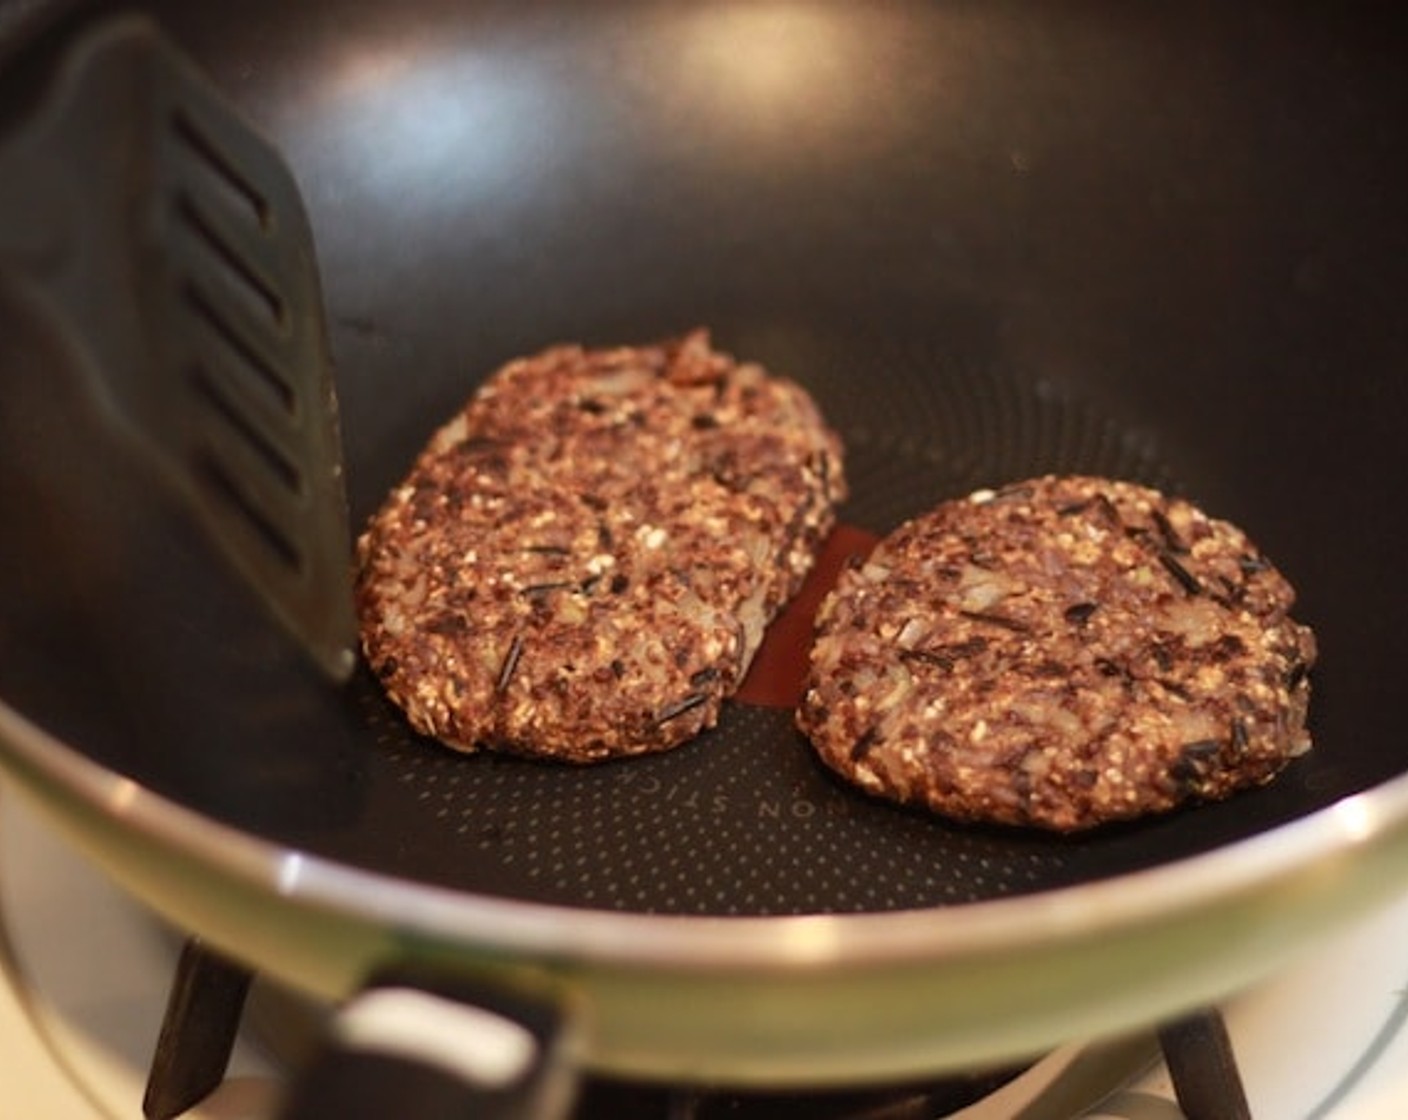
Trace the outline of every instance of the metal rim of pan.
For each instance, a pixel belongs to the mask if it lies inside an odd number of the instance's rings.
[[[125,829],[284,899],[380,919],[391,925],[514,945],[518,948],[598,961],[704,968],[720,965],[762,968],[950,958],[1018,949],[1054,937],[1068,937],[1141,924],[1326,869],[1337,861],[1408,841],[1408,775],[1399,776],[1279,826],[1198,855],[1100,880],[956,906],[875,913],[718,917],[610,911],[489,897],[395,878],[278,845],[200,815],[91,761],[0,702],[0,740],[7,744],[11,769],[28,785],[68,797],[76,811],[103,813]],[[828,931],[826,936],[800,936],[807,929]]]

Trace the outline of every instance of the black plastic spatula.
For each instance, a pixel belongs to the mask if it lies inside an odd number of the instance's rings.
[[[123,16],[74,31],[39,82],[29,74],[28,109],[0,145],[0,263],[5,281],[85,358],[85,387],[195,515],[223,554],[329,675],[344,680],[353,667],[356,627],[350,591],[347,512],[337,414],[311,230],[295,182],[278,153],[251,130],[149,22]]]
[[[124,17],[69,30],[36,69],[33,54],[1,78],[19,100],[0,100],[13,122],[0,151],[0,319],[42,342],[16,348],[26,362],[0,400],[47,406],[10,420],[31,454],[69,483],[53,519],[93,513],[103,503],[102,466],[66,472],[69,433],[91,433],[90,415],[150,470],[159,479],[193,520],[330,677],[345,680],[354,665],[356,636],[339,431],[311,232],[293,179],[275,150],[257,137],[147,21]],[[284,1105],[283,1117],[438,1115],[561,1117],[571,1098],[558,1009],[526,993],[468,990],[452,976],[388,973],[375,979],[349,1009]],[[248,978],[242,966],[196,945],[184,955],[144,1105],[153,1118],[182,1113],[220,1081]],[[173,608],[161,604],[165,538],[123,553],[157,575],[114,585],[148,593],[117,616],[137,630],[147,613],[160,614],[160,638],[171,637]],[[158,687],[149,694],[197,755],[210,716]],[[122,517],[103,509],[102,527],[80,535],[87,546],[121,550],[104,536]],[[249,667],[205,655],[222,634],[192,630],[202,665]],[[453,1023],[451,1044],[426,1040],[425,1023]],[[141,657],[141,635],[121,634],[122,656]],[[69,425],[61,406],[76,386],[82,407]],[[299,702],[300,689],[273,687],[271,704]],[[194,1035],[183,1028],[215,1009],[218,1022]],[[318,753],[298,746],[290,765],[318,765]],[[248,743],[250,766],[270,744]],[[238,774],[211,772],[208,781],[238,782]],[[186,609],[191,594],[164,596]],[[203,578],[187,581],[202,592],[213,586]],[[48,392],[63,373],[65,394]],[[219,729],[242,739],[243,727]]]

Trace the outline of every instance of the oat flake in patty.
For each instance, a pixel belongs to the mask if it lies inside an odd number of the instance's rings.
[[[1193,799],[1217,799],[1268,781],[1310,744],[1305,722],[1315,645],[1311,631],[1289,618],[1294,590],[1237,527],[1209,517],[1190,503],[1134,484],[1095,478],[1048,476],[946,503],[900,527],[843,576],[822,607],[798,724],[826,764],[864,790],[959,819],[1071,831],[1166,810]]]
[[[562,345],[503,366],[434,437],[358,539],[357,598],[366,660],[416,729],[462,751],[490,748],[580,762],[668,749],[716,723],[722,701],[738,686],[768,622],[799,587],[846,491],[839,441],[800,386],[712,349],[704,331],[662,344],[597,350]]]

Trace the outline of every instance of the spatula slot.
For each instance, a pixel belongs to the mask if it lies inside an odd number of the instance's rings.
[[[282,298],[248,260],[232,247],[191,196],[183,192],[177,197],[176,212],[184,225],[196,237],[196,243],[208,249],[210,254],[224,267],[226,273],[238,281],[252,306],[275,322],[282,330],[288,322],[286,306]]]
[[[189,380],[199,400],[207,406],[210,412],[253,448],[268,465],[283,485],[292,492],[299,493],[303,490],[304,478],[296,463],[268,437],[265,429],[249,417],[227,392],[219,379],[201,365],[191,366]]]
[[[241,199],[260,228],[269,232],[272,222],[272,209],[268,200],[225,156],[218,146],[180,105],[172,109],[171,120],[173,132],[190,150],[214,170],[235,196]]]
[[[300,573],[304,570],[305,559],[301,550],[270,518],[260,504],[249,497],[238,479],[239,475],[225,466],[217,456],[207,449],[203,449],[195,455],[196,475],[206,487],[208,493],[232,509],[241,521],[252,529],[281,565]]]
[[[194,282],[189,281],[183,286],[182,293],[186,302],[196,314],[200,322],[210,329],[225,349],[238,358],[242,364],[258,376],[259,381],[273,392],[284,412],[296,416],[298,405],[297,393],[277,365],[259,351]]]

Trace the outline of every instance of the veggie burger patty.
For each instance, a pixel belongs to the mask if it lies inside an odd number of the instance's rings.
[[[1088,477],[1044,477],[948,502],[900,527],[843,576],[822,606],[798,723],[826,765],[865,791],[963,820],[1073,830],[1166,810],[1193,799],[1216,799],[1268,781],[1311,744],[1305,723],[1315,645],[1311,631],[1288,617],[1295,596],[1291,586],[1239,529],[1183,501],[1134,484]]]
[[[566,344],[511,362],[496,372],[433,437],[358,540],[357,599],[366,660],[415,729],[464,752],[488,748],[576,762],[665,750],[715,724],[722,701],[738,686],[770,620],[799,587],[846,491],[840,442],[801,386],[712,349],[705,331],[655,345],[592,350]]]

